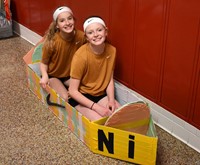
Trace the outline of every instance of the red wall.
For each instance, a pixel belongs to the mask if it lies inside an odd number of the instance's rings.
[[[13,19],[35,32],[41,35],[43,35],[52,19],[52,13],[56,7],[65,4],[71,7],[77,19],[77,27],[82,29],[82,24],[85,18],[91,15],[99,15],[104,18],[109,29],[109,37],[113,45],[117,47],[118,53],[115,74],[116,79],[125,85],[143,95],[198,128],[200,128],[200,38],[200,0],[147,0],[102,0],[99,2],[92,0],[56,0],[52,1],[30,0],[11,0],[11,7],[13,14]]]

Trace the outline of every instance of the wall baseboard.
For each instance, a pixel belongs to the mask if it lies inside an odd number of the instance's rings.
[[[13,32],[20,36],[21,37],[29,42],[34,45],[39,42],[42,38],[43,37],[34,32],[24,26],[20,24],[15,21],[13,21]]]
[[[200,153],[200,130],[193,126],[176,116],[165,109],[146,98],[134,91],[128,88],[122,84],[116,81],[115,83],[116,93],[117,98],[121,104],[124,104],[129,102],[140,101],[144,101],[148,103],[151,109],[151,113],[154,121],[156,125],[157,125],[170,134],[189,146],[195,150]]]
[[[154,121],[156,125],[157,125],[175,137],[195,150],[200,153],[200,130],[174,115],[165,109],[163,108],[151,101],[134,91],[128,88],[122,84],[116,81],[115,82],[116,94],[117,98],[122,105],[129,102],[140,101],[144,101],[148,103],[150,105],[151,109],[151,113]],[[18,35],[34,45],[42,39],[42,36],[41,36],[22,25],[14,21],[13,20],[14,30],[13,28],[14,33],[18,34]]]

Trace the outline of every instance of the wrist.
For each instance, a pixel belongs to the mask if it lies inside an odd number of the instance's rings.
[[[115,100],[108,100],[109,103],[115,103]]]
[[[90,108],[92,111],[95,103],[96,102],[93,102]]]

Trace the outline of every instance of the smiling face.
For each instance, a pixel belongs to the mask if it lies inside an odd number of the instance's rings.
[[[57,18],[57,28],[62,32],[66,33],[70,33],[74,30],[74,26],[75,22],[72,14],[68,12],[63,12],[59,14]]]
[[[102,24],[98,23],[93,23],[89,25],[88,25],[85,31],[86,36],[88,41],[93,45],[97,45],[96,46],[103,44],[105,42],[107,34],[107,30]]]

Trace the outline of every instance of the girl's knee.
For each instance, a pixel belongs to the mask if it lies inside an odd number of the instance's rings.
[[[61,97],[67,102],[68,102],[68,98],[69,96],[67,92],[65,95],[64,93]]]

